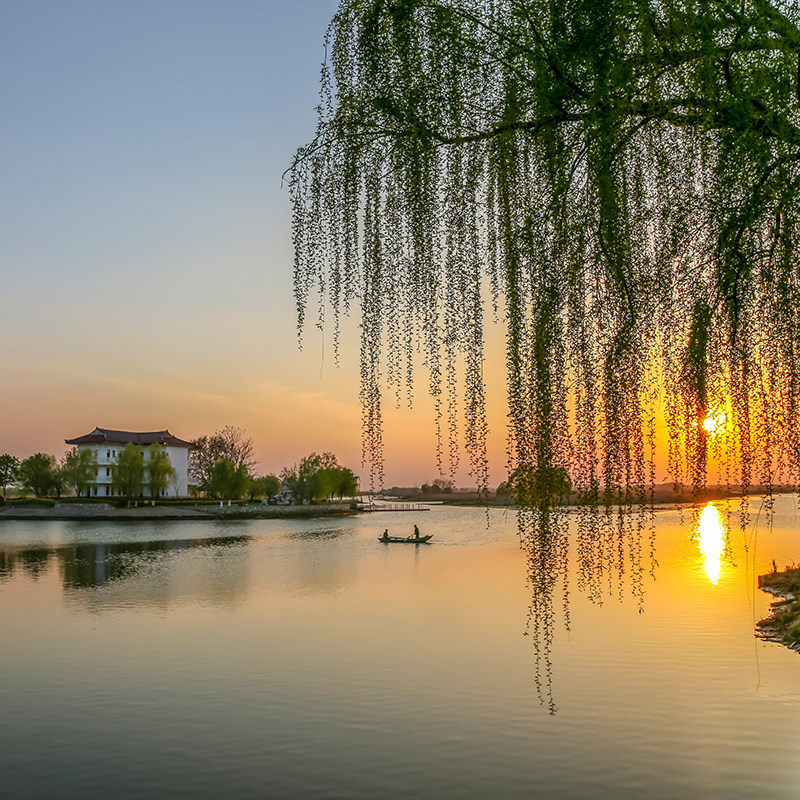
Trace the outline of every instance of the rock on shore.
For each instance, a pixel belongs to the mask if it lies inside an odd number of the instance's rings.
[[[783,571],[778,573],[777,568],[771,573],[759,576],[758,585],[760,589],[780,598],[772,603],[770,616],[757,622],[756,636],[764,640],[778,642],[800,653],[800,581],[800,568],[788,567]]]

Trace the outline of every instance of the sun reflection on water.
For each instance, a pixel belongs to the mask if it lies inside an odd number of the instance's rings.
[[[710,503],[703,509],[698,521],[699,547],[704,559],[705,569],[712,584],[716,585],[720,578],[721,562],[726,548],[725,537],[725,530],[720,513],[714,505]]]

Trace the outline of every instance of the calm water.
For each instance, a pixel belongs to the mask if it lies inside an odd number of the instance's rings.
[[[746,531],[730,530],[728,552],[719,553],[713,537],[670,510],[657,515],[655,579],[645,579],[644,614],[628,588],[610,580],[602,607],[591,603],[572,587],[570,631],[557,621],[552,656],[552,689],[558,712],[552,717],[537,695],[535,649],[525,631],[531,598],[513,516],[493,511],[488,532],[482,510],[437,508],[423,514],[386,514],[347,520],[138,523],[0,522],[0,797],[11,798],[532,798],[793,798],[800,796],[800,656],[753,638],[753,622],[766,613],[769,598],[753,588],[757,573],[800,560],[800,518],[793,498],[781,498],[772,529],[762,519]],[[375,538],[387,525],[393,534],[410,533],[413,522],[436,537],[432,546],[381,545]]]

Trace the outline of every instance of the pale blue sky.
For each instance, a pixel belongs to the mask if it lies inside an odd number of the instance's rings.
[[[312,335],[303,354],[295,348],[289,200],[280,180],[297,147],[313,138],[325,29],[339,4],[333,0],[301,0],[293,3],[243,0],[161,0],[154,2],[4,0],[0,5],[0,375],[0,450],[23,457],[40,450],[61,455],[64,440],[98,426],[142,430],[167,427],[187,439],[231,424],[245,428],[255,440],[263,472],[276,470],[313,450],[331,450],[357,468],[360,456],[356,322],[347,331],[342,369],[336,372],[319,336]],[[421,483],[435,476],[431,419],[423,401],[420,412],[391,421],[399,435],[387,437],[387,483]],[[497,460],[503,462],[501,430]]]

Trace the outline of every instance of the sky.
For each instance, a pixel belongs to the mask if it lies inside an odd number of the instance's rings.
[[[0,259],[0,450],[23,458],[38,451],[62,456],[65,441],[100,427],[137,431],[166,429],[188,440],[232,424],[252,436],[261,473],[276,472],[311,452],[332,452],[362,475],[357,319],[346,323],[341,364],[335,369],[329,334],[308,331],[302,352],[297,346],[289,198],[281,179],[297,148],[313,138],[325,30],[339,3],[332,0],[304,0],[292,3],[263,0],[6,1],[0,5]],[[413,409],[386,407],[386,485],[418,486],[437,477],[433,412],[421,391]],[[505,478],[505,417],[502,355],[489,366],[492,485]],[[458,486],[475,485],[462,465],[455,478]]]

